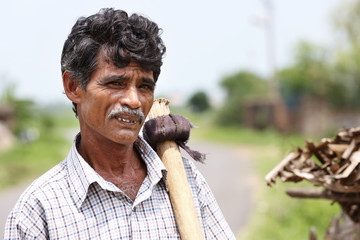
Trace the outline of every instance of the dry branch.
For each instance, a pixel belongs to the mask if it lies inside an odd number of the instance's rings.
[[[346,194],[333,192],[333,191],[325,189],[305,189],[295,188],[291,188],[286,190],[286,195],[287,193],[290,197],[299,198],[303,198],[322,199],[326,199],[339,202],[348,203],[360,203],[360,195],[352,193]]]
[[[291,153],[287,156],[271,171],[265,177],[268,185],[274,184],[277,177],[284,181],[297,182],[303,180],[307,180],[317,187],[322,187],[322,189],[306,190],[288,190],[288,194],[294,197],[319,198],[330,199],[338,203],[343,207],[343,211],[350,216],[351,219],[356,222],[360,221],[359,213],[360,209],[360,154],[360,128],[353,128],[349,129],[341,129],[333,139],[323,138],[320,143],[316,144],[308,140],[306,142],[305,149],[299,148],[295,153]]]

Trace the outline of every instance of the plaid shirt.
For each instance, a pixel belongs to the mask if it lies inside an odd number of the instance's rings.
[[[6,224],[4,239],[124,239],[180,239],[166,186],[166,169],[157,155],[140,136],[134,144],[147,165],[147,175],[138,192],[135,201],[131,201],[121,190],[111,183],[105,180],[87,164],[77,151],[75,140],[67,158],[35,181],[28,188],[22,195],[9,216]],[[202,176],[191,162],[184,158],[184,163],[191,188],[199,221],[206,239],[235,239],[219,208],[209,187]]]

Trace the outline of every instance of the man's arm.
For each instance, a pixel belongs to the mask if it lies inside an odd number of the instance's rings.
[[[202,183],[202,190],[205,194],[204,195],[204,201],[205,205],[203,205],[201,211],[204,223],[206,227],[205,232],[206,236],[204,237],[207,239],[235,239],[235,237],[224,217],[212,192],[205,180]]]
[[[234,235],[224,217],[212,192],[210,188],[202,174],[196,169],[196,167],[190,160],[184,159],[184,164],[188,175],[188,179],[191,183],[192,180],[194,185],[195,184],[197,189],[195,194],[196,194],[198,199],[201,210],[201,215],[203,223],[203,230],[205,235],[205,239],[236,239]]]
[[[5,228],[4,240],[33,239],[48,239],[48,234],[47,227],[45,219],[45,213],[39,201],[35,200],[31,200],[23,202],[20,199],[10,214],[7,220]]]

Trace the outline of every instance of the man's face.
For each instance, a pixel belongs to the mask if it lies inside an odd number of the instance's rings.
[[[153,103],[155,83],[153,77],[153,72],[144,69],[135,62],[131,62],[128,66],[121,68],[116,67],[111,63],[107,63],[100,57],[97,67],[90,77],[86,90],[80,90],[81,94],[80,104],[78,104],[78,112],[82,135],[92,136],[93,140],[102,142],[106,139],[119,144],[132,144],[136,139],[144,120],[139,116],[143,113],[145,119]],[[123,111],[124,107],[135,111]]]

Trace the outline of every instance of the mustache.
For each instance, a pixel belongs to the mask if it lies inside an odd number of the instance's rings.
[[[111,111],[108,116],[109,119],[114,118],[118,115],[124,113],[126,114],[138,116],[140,119],[140,123],[144,123],[143,122],[145,118],[144,114],[139,108],[133,109],[129,107],[125,106],[120,106],[112,110]]]

